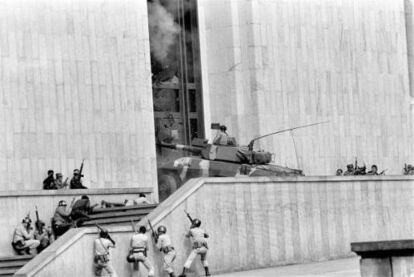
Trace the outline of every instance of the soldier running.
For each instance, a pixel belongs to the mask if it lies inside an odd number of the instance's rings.
[[[192,224],[189,231],[186,236],[192,238],[193,248],[184,265],[182,274],[178,277],[186,277],[186,273],[190,267],[193,261],[198,254],[200,257],[204,267],[206,276],[211,276],[209,272],[208,263],[206,258],[208,250],[207,239],[209,237],[207,233],[201,228],[200,229],[201,224],[200,220],[196,218],[192,220]]]
[[[154,269],[149,260],[147,257],[148,243],[148,238],[146,234],[146,230],[147,231],[145,226],[140,226],[139,229],[138,233],[136,233],[132,236],[131,241],[129,254],[126,260],[130,263],[142,263],[147,268],[148,272],[148,277],[153,277],[154,275]]]
[[[167,230],[166,227],[161,225],[157,228],[157,232],[154,235],[154,240],[155,238],[156,245],[159,250],[164,253],[163,262],[163,269],[168,273],[170,277],[174,277],[176,276],[174,272],[173,265],[173,263],[176,257],[176,253],[174,247],[172,246],[170,237],[166,234]]]

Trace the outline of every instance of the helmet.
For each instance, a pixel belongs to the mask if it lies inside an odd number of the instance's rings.
[[[101,228],[99,235],[99,236],[104,238],[108,236],[109,234],[108,230],[105,228]]]
[[[60,200],[58,204],[58,206],[67,206],[67,204],[65,200]]]
[[[31,220],[29,217],[25,217],[22,221],[22,223],[26,223],[31,224],[32,221]]]
[[[157,228],[158,233],[164,233],[165,234],[167,230],[165,226],[162,225]]]
[[[192,223],[192,227],[200,227],[201,225],[201,221],[199,219],[195,218],[196,219],[193,219]]]

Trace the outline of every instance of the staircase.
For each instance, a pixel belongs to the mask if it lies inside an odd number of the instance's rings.
[[[137,222],[157,207],[157,204],[147,204],[143,205],[139,205],[121,207],[107,208],[95,208],[92,214],[89,215],[89,219],[86,220],[82,226],[83,227],[88,227],[92,226],[96,224],[102,225],[111,224],[116,224],[129,223],[132,221]]]
[[[19,256],[15,255],[17,256],[12,256],[0,257],[0,275],[1,277],[6,276],[11,276],[27,263],[29,260],[33,258],[33,256],[28,255],[20,256]]]

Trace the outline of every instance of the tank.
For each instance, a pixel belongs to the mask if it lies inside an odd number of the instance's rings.
[[[277,165],[271,163],[272,155],[270,152],[253,150],[253,141],[247,146],[227,145],[217,145],[209,144],[206,139],[197,139],[192,140],[192,145],[170,144],[158,144],[159,147],[181,150],[191,154],[167,163],[160,167],[158,176],[159,194],[160,201],[162,201],[188,180],[192,178],[203,177],[225,177],[244,176],[248,177],[259,176],[304,176],[302,170],[298,169],[294,169]]]

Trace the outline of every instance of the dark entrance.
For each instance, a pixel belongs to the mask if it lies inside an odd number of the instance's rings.
[[[190,144],[193,138],[204,136],[200,63],[198,25],[196,0],[156,0],[148,2],[149,26],[151,54],[151,62],[153,89],[154,117],[156,144],[169,143]],[[157,145],[157,159],[160,199],[162,200],[180,185],[179,181],[171,176],[164,177],[163,169],[176,159],[187,154],[180,151],[162,148]]]

